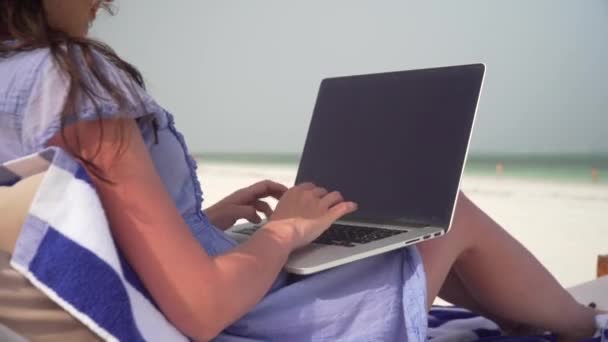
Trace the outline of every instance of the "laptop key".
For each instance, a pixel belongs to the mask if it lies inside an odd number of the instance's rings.
[[[254,226],[237,230],[235,232],[246,235],[252,235],[262,226],[257,225],[255,226]]]
[[[312,243],[331,245],[337,245],[347,247],[353,247],[357,244],[363,244],[368,243],[386,238],[407,232],[406,231],[389,229],[339,225],[333,225]]]

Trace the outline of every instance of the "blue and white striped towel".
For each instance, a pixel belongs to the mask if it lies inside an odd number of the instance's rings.
[[[429,313],[429,319],[428,340],[435,342],[452,342],[456,341],[463,342],[475,341],[486,342],[492,341],[509,342],[557,342],[558,340],[554,334],[548,334],[533,336],[501,336],[501,332],[497,324],[487,319],[462,308],[452,307],[434,306]],[[604,315],[596,322],[598,329],[597,337],[584,340],[584,342],[608,342],[608,316]]]
[[[40,153],[0,165],[0,185],[9,186],[32,175],[45,172],[42,182],[31,206],[11,260],[11,266],[26,277],[40,290],[105,340],[136,341],[188,341],[185,337],[169,323],[153,303],[136,275],[116,248],[111,235],[106,217],[99,199],[84,168],[62,149],[50,148]]]

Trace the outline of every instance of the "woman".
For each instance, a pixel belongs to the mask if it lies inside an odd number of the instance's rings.
[[[78,158],[92,175],[112,227],[114,238],[167,318],[185,334],[197,340],[247,341],[252,340],[381,340],[425,340],[426,311],[436,296],[491,316],[509,325],[524,324],[557,332],[567,340],[593,335],[595,311],[576,303],[531,254],[463,195],[459,199],[452,231],[446,237],[300,279],[290,279],[281,270],[290,252],[311,242],[340,217],[357,209],[355,204],[310,183],[288,188],[268,180],[238,191],[204,211],[194,162],[189,156],[182,137],[175,129],[172,116],[158,106],[143,89],[142,78],[135,68],[119,58],[111,49],[85,37],[100,7],[106,7],[110,1],[76,0],[0,0],[0,55],[0,163],[29,154],[51,145],[62,147]],[[269,217],[269,222],[247,242],[238,246],[222,232],[240,218],[259,221],[258,211]],[[274,211],[260,199],[270,196],[281,199]]]

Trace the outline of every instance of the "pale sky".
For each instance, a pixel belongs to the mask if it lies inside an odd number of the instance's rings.
[[[114,17],[103,16],[94,27],[94,34],[111,45],[125,58],[141,69],[153,96],[176,116],[177,126],[184,134],[192,152],[298,152],[302,149],[320,80],[325,77],[481,62],[487,65],[487,73],[472,145],[472,153],[591,153],[608,155],[608,0],[523,0],[501,1],[475,0],[444,1],[366,0],[214,0],[117,0],[118,14]]]

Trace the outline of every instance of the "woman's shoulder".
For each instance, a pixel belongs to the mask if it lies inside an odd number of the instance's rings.
[[[50,48],[40,48],[16,53],[0,59],[0,101],[13,100],[14,97],[26,98],[30,96],[37,97],[51,85],[56,93],[67,92],[70,84],[69,71],[61,57],[55,57]],[[77,68],[80,77],[79,82],[83,83],[98,95],[109,90],[101,84],[105,81],[109,87],[126,95],[130,99],[134,97],[147,97],[143,88],[123,70],[106,54],[94,47],[90,48],[87,53],[79,46],[73,46],[62,55],[66,57],[69,56],[69,63],[73,68]],[[94,63],[94,68],[90,65]]]
[[[34,87],[37,81],[41,79],[41,74],[46,74],[53,69],[53,62],[51,56],[50,49],[37,49],[33,50],[20,52],[7,57],[0,58],[0,89],[0,107],[4,107],[7,105],[17,106],[20,102],[24,102]]]
[[[34,72],[42,66],[51,61],[51,52],[49,48],[39,48],[15,53],[0,58],[0,69],[3,75],[16,74],[19,72],[27,71]]]
[[[0,58],[0,115],[13,121],[11,125],[17,130],[23,147],[28,151],[33,151],[42,146],[60,129],[63,119],[72,122],[80,120],[93,120],[101,118],[111,118],[118,116],[135,118],[143,115],[162,113],[161,109],[137,82],[124,71],[105,53],[94,48],[85,51],[81,48],[75,46],[65,50],[63,56],[69,56],[69,60],[71,71],[78,70],[77,82],[71,76],[62,57],[55,54],[48,48],[16,53],[9,57]],[[70,114],[73,118],[62,118],[72,83],[80,87],[83,83],[88,89],[90,96],[76,96],[74,111]],[[123,95],[122,103],[116,102],[115,91]]]

